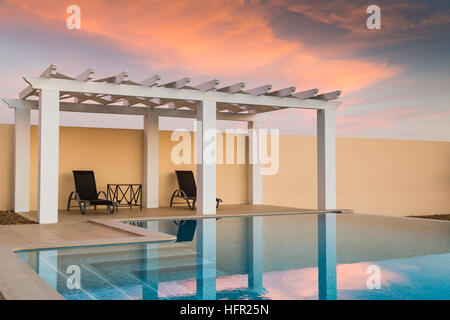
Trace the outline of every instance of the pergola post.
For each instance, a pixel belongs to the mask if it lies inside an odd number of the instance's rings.
[[[42,89],[40,93],[39,102],[39,146],[38,169],[38,199],[37,203],[38,223],[58,223],[58,178],[59,156],[59,91],[52,89]]]
[[[331,109],[317,111],[317,147],[318,181],[318,210],[336,209],[336,163],[335,111]],[[337,298],[336,285],[336,216],[334,212],[329,214],[318,214],[318,270],[319,292],[319,299],[333,300]]]
[[[318,189],[318,210],[335,209],[336,205],[336,160],[335,115],[335,111],[331,109],[323,109],[317,111],[317,137]]]
[[[159,204],[159,198],[158,194],[159,188],[159,115],[149,112],[144,117],[144,160],[143,197],[144,207],[149,208],[158,208]]]
[[[30,209],[30,136],[30,108],[15,108],[14,147],[15,145],[14,160],[15,163],[14,168],[14,212],[28,212]]]
[[[216,128],[216,102],[211,100],[203,100],[199,105],[197,109],[196,155],[197,167],[197,209],[196,211],[198,215],[216,214]]]
[[[261,167],[261,163],[258,158],[259,146],[259,136],[260,122],[256,121],[248,121],[248,153],[249,157],[248,172],[248,203],[253,205],[262,204],[262,182]]]

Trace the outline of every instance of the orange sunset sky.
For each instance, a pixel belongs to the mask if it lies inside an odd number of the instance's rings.
[[[62,73],[75,76],[89,67],[96,67],[96,77],[113,75],[125,70],[130,72],[130,79],[140,80],[161,72],[164,82],[191,75],[193,83],[216,78],[221,79],[221,86],[244,80],[249,88],[272,83],[274,89],[295,85],[299,91],[316,88],[323,92],[341,90],[343,104],[337,114],[337,132],[339,136],[450,141],[450,1],[352,1],[348,0],[312,1],[251,0],[247,1],[134,1],[114,0],[28,1],[0,0],[0,97],[15,97],[26,86],[21,76],[28,75],[38,76],[51,62],[58,64]],[[285,134],[313,135],[315,131],[315,114],[310,111],[284,110],[274,113],[266,122],[267,128],[278,128]],[[132,116],[61,114],[61,124],[130,128],[142,128],[142,119]],[[366,26],[366,7],[375,3],[381,7],[382,30],[368,30]],[[74,3],[81,8],[81,30],[69,30],[66,26],[66,8]],[[193,126],[188,120],[165,120],[161,122],[161,130]],[[2,103],[0,110],[0,123],[10,123],[14,121],[13,113]],[[239,123],[221,123],[222,127],[241,127]]]

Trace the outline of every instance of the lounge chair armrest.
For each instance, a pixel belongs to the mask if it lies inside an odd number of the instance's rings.
[[[108,198],[105,192],[103,191],[99,191],[97,195],[97,197],[98,199],[100,195],[103,194],[103,195],[106,201],[107,199],[108,201]]]

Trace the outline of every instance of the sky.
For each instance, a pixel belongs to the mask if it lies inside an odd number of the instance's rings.
[[[317,88],[322,92],[342,90],[341,105],[336,114],[337,136],[352,137],[450,141],[450,0],[365,1],[353,0],[316,1],[290,0],[204,1],[114,0],[26,1],[0,0],[0,98],[15,98],[25,86],[22,76],[37,76],[52,63],[58,64],[59,72],[73,77],[90,67],[94,67],[98,78],[128,71],[132,80],[139,81],[157,73],[163,75],[162,83],[190,76],[193,84],[218,78],[223,86],[243,81],[247,89],[272,83],[274,89],[294,86],[300,91]],[[315,135],[316,125],[315,111],[286,109],[271,113],[264,125],[268,128],[279,129],[282,134]],[[61,113],[61,125],[127,128],[142,129],[142,117],[92,114]],[[368,30],[366,7],[376,3],[381,9],[381,30]],[[74,4],[81,8],[81,30],[71,30],[66,27],[67,7]],[[193,128],[192,120],[167,118],[161,120],[160,129]],[[14,123],[13,112],[0,102],[0,123]],[[218,127],[243,127],[243,123],[221,122]],[[33,111],[32,119],[35,124],[38,115]]]

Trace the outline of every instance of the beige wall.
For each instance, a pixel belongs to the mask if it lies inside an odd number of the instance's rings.
[[[450,213],[450,142],[409,141],[369,139],[337,138],[337,206],[341,208],[351,208],[358,212],[383,214],[400,216],[413,214]],[[59,202],[60,208],[64,208],[69,194],[73,187],[73,179],[71,171],[75,169],[94,169],[99,190],[106,190],[106,183],[142,183],[142,130],[128,130],[62,127],[60,131],[60,187]],[[264,177],[264,203],[309,208],[316,208],[316,148],[315,137],[280,136],[280,168],[277,175]],[[228,204],[245,203],[247,199],[247,165],[217,165],[217,194]],[[0,148],[1,152],[0,165],[0,210],[13,209],[13,125],[0,125]],[[170,132],[162,131],[160,135],[160,205],[167,205],[172,191],[176,188],[175,169],[195,169],[194,165],[174,165],[170,159],[170,151],[177,142],[170,141]],[[31,208],[35,210],[37,193],[37,127],[31,127]]]
[[[337,138],[337,208],[353,208],[356,212],[400,216],[423,214],[450,213],[450,142],[412,141],[379,139]],[[315,208],[317,200],[316,161],[316,137],[282,136],[280,140],[280,168],[277,175],[264,177],[264,203],[310,208]]]
[[[13,190],[14,186],[13,182],[14,156],[14,148],[13,144],[14,140],[14,129],[13,125],[0,125],[0,210],[12,209],[14,200],[13,195]]]

